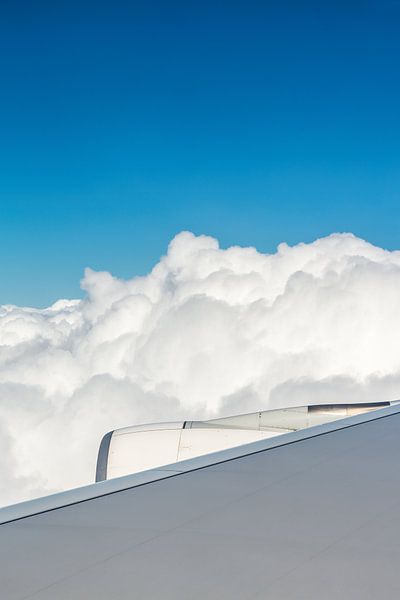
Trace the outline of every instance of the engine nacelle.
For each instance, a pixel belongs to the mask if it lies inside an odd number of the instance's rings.
[[[395,403],[381,402],[383,403],[319,405],[264,411],[204,421],[186,421],[140,425],[120,429],[109,432],[102,439],[98,455],[96,474],[96,482],[139,472],[260,440],[336,420],[340,418],[380,408]]]

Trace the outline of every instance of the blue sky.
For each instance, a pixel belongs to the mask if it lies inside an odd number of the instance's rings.
[[[400,3],[395,1],[363,2],[138,2],[3,2],[0,18],[0,302],[44,306],[61,297],[79,297],[79,280],[86,265],[125,277],[146,272],[165,250],[169,240],[182,229],[217,236],[223,246],[234,244],[253,245],[262,251],[272,251],[281,240],[292,244],[307,241],[334,231],[350,231],[386,248],[399,248],[400,164],[400,35]]]

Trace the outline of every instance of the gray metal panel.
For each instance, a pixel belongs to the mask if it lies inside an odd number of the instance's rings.
[[[364,421],[348,420],[353,426],[333,430],[291,438],[289,443],[180,473],[168,478],[81,502],[4,524],[0,528],[0,587],[2,600],[20,600],[24,598],[68,600],[140,598],[171,600],[229,599],[342,600],[397,599],[400,594],[397,566],[400,559],[400,472],[398,466],[400,451],[400,409],[390,408],[366,416]]]

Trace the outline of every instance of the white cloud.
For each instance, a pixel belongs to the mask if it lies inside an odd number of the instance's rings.
[[[215,239],[184,232],[171,241],[168,252],[147,276],[124,281],[103,272],[86,271],[82,284],[87,296],[81,301],[61,300],[45,310],[9,306],[0,307],[0,474],[2,481],[1,504],[93,481],[98,444],[105,431],[135,423],[211,416],[286,404],[394,399],[400,396],[400,252],[387,252],[349,234],[335,234],[311,243],[290,247],[282,243],[275,254],[264,255],[251,248],[220,249]]]

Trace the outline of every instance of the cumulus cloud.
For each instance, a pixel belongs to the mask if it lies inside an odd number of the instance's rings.
[[[82,284],[84,300],[62,300],[43,310],[5,305],[0,308],[0,503],[8,503],[93,481],[98,444],[105,431],[136,423],[189,418],[204,418],[286,405],[343,401],[392,400],[400,397],[400,355],[398,347],[400,327],[400,252],[388,252],[350,234],[335,234],[308,244],[280,245],[274,254],[261,254],[253,248],[233,247],[221,250],[216,239],[184,232],[173,238],[165,255],[147,276],[122,281],[105,272],[86,271]]]

